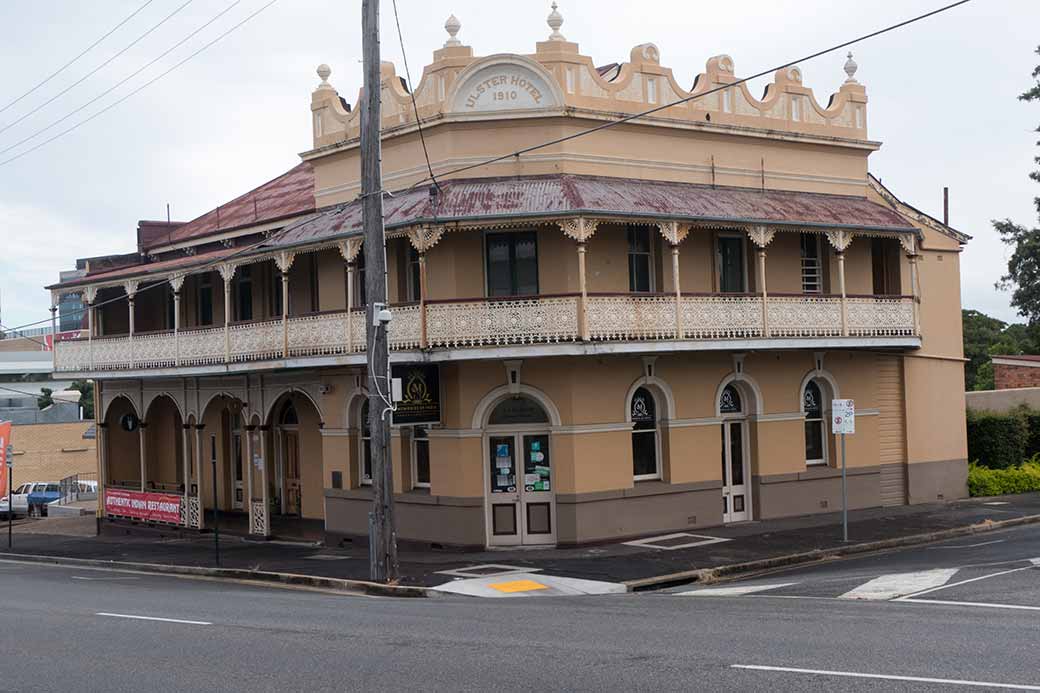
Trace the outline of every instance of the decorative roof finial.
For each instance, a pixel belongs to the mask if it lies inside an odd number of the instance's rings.
[[[855,77],[855,75],[858,69],[858,64],[854,61],[851,50],[848,54],[848,59],[844,66],[844,70],[848,76],[846,83],[850,84],[854,84],[858,83]]]
[[[549,41],[566,41],[565,37],[559,32],[560,28],[564,22],[563,16],[558,11],[558,6],[555,0],[551,4],[552,10],[547,19],[547,23],[553,31],[549,37]]]
[[[321,81],[318,88],[327,87],[331,87],[328,81],[328,79],[331,74],[331,69],[328,65],[323,63],[318,66],[316,70],[317,75],[320,77]]]
[[[445,30],[449,33],[450,37],[444,44],[444,48],[454,47],[462,45],[460,40],[456,38],[456,34],[458,33],[462,26],[461,22],[452,14],[446,21],[444,25]]]

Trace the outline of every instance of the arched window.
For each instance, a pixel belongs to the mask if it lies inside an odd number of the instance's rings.
[[[360,483],[363,485],[371,485],[372,481],[371,433],[369,418],[369,403],[366,398],[361,408],[360,413],[359,429],[361,432],[360,440],[361,467],[361,476]]]
[[[531,398],[522,396],[506,398],[496,405],[488,420],[488,425],[549,424],[549,418],[541,404]]]
[[[725,387],[720,397],[719,408],[721,414],[738,414],[743,412],[743,406],[739,392],[731,383]]]
[[[658,462],[658,430],[655,398],[648,389],[640,387],[633,394],[630,407],[630,418],[633,424],[632,437],[633,473],[635,481],[661,478]]]
[[[298,425],[299,422],[297,413],[291,401],[288,401],[283,407],[280,419],[280,423],[283,425]]]
[[[826,437],[826,424],[824,419],[823,402],[823,392],[818,382],[811,379],[806,385],[803,395],[802,409],[805,416],[805,457],[807,465],[818,465],[827,464]]]

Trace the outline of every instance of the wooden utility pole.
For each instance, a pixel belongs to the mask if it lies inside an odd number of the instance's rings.
[[[368,386],[369,390],[369,415],[372,474],[373,508],[370,517],[370,578],[377,582],[392,582],[398,579],[398,566],[394,517],[393,472],[390,456],[389,402],[391,397],[387,332],[390,323],[378,320],[377,314],[385,307],[387,298],[385,244],[383,218],[380,129],[381,125],[381,65],[379,31],[379,0],[362,0],[362,25],[364,92],[361,132],[361,165],[366,294]]]

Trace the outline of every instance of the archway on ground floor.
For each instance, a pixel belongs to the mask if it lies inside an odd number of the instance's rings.
[[[265,434],[269,461],[262,460],[263,480],[253,485],[256,490],[267,489],[267,505],[273,516],[292,517],[317,520],[324,518],[324,496],[321,428],[323,424],[320,412],[308,396],[298,392],[288,392],[279,397],[269,411]]]
[[[245,511],[247,507],[245,495],[245,476],[246,460],[244,419],[248,414],[245,403],[231,395],[222,393],[212,396],[204,407],[198,425],[195,429],[197,452],[197,487],[203,510],[212,512],[215,507],[224,512]]]
[[[140,417],[132,401],[124,396],[117,396],[109,403],[104,416],[104,461],[103,478],[106,487],[134,490],[141,490],[141,438]]]
[[[145,490],[184,494],[184,443],[182,415],[176,403],[169,395],[163,394],[154,398],[149,405],[144,419],[145,425],[143,432],[145,441],[144,454]]]
[[[761,390],[753,380],[742,374],[731,374],[721,382],[718,388],[715,403],[717,416],[721,419],[721,462],[723,521],[728,523],[753,520],[752,483],[753,457],[757,432],[756,419],[762,410]]]
[[[544,393],[529,387],[506,387],[492,392],[482,400],[477,409],[483,442],[487,543],[492,546],[529,545],[555,545],[557,535],[553,457],[551,428],[560,425],[558,410]]]

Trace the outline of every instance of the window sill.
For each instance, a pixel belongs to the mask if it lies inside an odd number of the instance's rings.
[[[655,474],[653,475],[641,475],[633,477],[633,482],[637,484],[649,482],[661,482],[663,477],[659,474]]]

